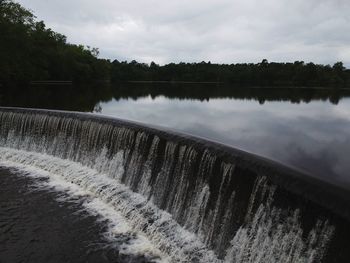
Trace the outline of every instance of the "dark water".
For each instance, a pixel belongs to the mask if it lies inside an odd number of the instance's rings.
[[[188,99],[182,100],[175,98],[169,98],[161,95],[154,98],[150,96],[141,97],[135,100],[131,99],[112,100],[101,104],[102,114],[164,126],[211,139],[261,155],[309,172],[313,175],[332,181],[344,182],[349,183],[350,179],[349,175],[350,165],[348,158],[350,154],[350,99],[346,98],[333,105],[330,101],[314,100],[308,103],[292,103],[288,101],[266,101],[262,105],[257,99],[248,100],[237,98],[215,98],[203,101]]]
[[[350,216],[348,204],[350,198],[348,192],[297,173],[276,164],[230,148],[192,138],[164,132],[130,123],[90,114],[40,110],[10,109],[1,108],[0,113],[0,164],[43,176],[50,186],[73,188],[68,192],[74,196],[81,192],[99,202],[91,202],[98,213],[114,222],[117,227],[109,227],[107,233],[118,237],[111,240],[113,244],[124,240],[118,238],[120,231],[132,239],[126,243],[135,248],[131,254],[142,255],[142,251],[152,255],[159,255],[157,250],[165,254],[164,262],[238,263],[293,262],[346,262],[349,257],[349,245],[346,241],[350,235],[348,224]],[[114,211],[109,217],[105,211]],[[73,242],[82,243],[79,237]]]
[[[44,108],[96,112],[116,117],[152,124],[160,125],[220,142],[273,159],[328,181],[350,187],[350,178],[348,174],[350,163],[348,159],[350,152],[350,91],[336,89],[274,88],[224,87],[206,84],[187,85],[173,84],[150,84],[130,83],[112,87],[100,84],[96,86],[83,85],[79,86],[36,86],[28,88],[26,92],[3,92],[0,105]]]
[[[98,115],[7,109],[1,109],[0,160],[3,165],[37,171],[48,177],[31,179],[3,169],[0,223],[0,230],[4,232],[0,260],[19,262],[27,259],[31,262],[64,261],[101,262],[105,261],[136,262],[164,260],[160,253],[164,253],[166,262],[198,262],[347,262],[349,229],[348,192],[330,186],[270,163],[254,157],[240,158],[224,154],[227,148],[165,133],[97,116],[103,114],[164,126],[205,137],[268,157],[309,172],[314,176],[346,187],[347,113],[348,91],[317,89],[310,90],[276,89],[236,89],[213,86],[168,86],[144,87],[134,85],[94,88],[74,87],[31,87],[26,94],[2,94],[2,105],[90,111]],[[40,180],[49,180],[53,184],[58,177],[60,186],[75,185],[68,195],[83,191],[83,198],[67,199],[47,188],[33,189]],[[115,224],[120,228],[111,228],[104,213],[105,206],[119,214],[126,224]],[[85,195],[100,201],[95,207],[99,216],[85,212]],[[137,249],[128,254],[118,252],[125,242]],[[117,237],[111,241],[106,238],[105,232]],[[302,151],[309,153],[312,158],[308,159]]]
[[[31,178],[18,171],[0,166],[0,262],[8,263],[13,262],[30,262],[34,263],[43,262],[153,262],[140,255],[126,255],[120,252],[107,241],[103,234],[107,229],[106,223],[102,222],[97,215],[87,213],[82,205],[83,199],[78,199],[62,202],[57,200],[68,196],[63,192],[51,191],[37,187],[38,179]],[[38,180],[46,180],[42,178]]]

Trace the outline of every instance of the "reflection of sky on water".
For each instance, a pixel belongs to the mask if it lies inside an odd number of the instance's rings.
[[[350,181],[348,157],[350,153],[350,99],[342,99],[337,106],[325,101],[314,101],[310,103],[294,104],[287,102],[266,102],[262,105],[252,100],[212,99],[203,102],[199,101],[170,99],[161,96],[154,99],[148,96],[137,100],[123,99],[118,101],[114,100],[102,104],[102,113],[106,115],[169,127],[195,135],[205,137],[274,159],[284,163],[310,172],[315,175],[338,181]]]

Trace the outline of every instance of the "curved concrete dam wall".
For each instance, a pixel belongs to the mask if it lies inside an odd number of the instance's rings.
[[[0,108],[0,161],[41,169],[53,174],[60,175],[62,179],[78,185],[119,211],[133,227],[144,234],[173,262],[347,262],[350,257],[349,231],[350,211],[350,196],[348,190],[326,183],[263,158],[223,145],[187,135],[117,119],[81,113],[11,108]]]

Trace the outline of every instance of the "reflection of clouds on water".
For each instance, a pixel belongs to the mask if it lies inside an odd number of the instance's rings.
[[[294,104],[282,102],[267,102],[262,106],[256,101],[225,99],[212,99],[208,101],[198,101],[170,99],[160,96],[153,99],[149,96],[136,100],[115,100],[102,104],[102,114],[168,127],[227,144],[273,159],[309,172],[315,175],[333,180],[346,181],[350,182],[347,172],[350,168],[348,157],[350,153],[350,138],[349,134],[350,128],[350,99],[344,99],[337,105],[322,101],[316,101],[306,104]]]

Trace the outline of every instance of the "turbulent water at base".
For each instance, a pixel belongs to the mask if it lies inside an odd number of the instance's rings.
[[[133,230],[120,213],[79,186],[65,180],[58,176],[40,169],[6,161],[0,161],[0,184],[1,188],[0,197],[0,262],[7,262],[86,262],[153,263],[164,263],[168,262],[167,258],[151,244],[149,240],[141,233]]]
[[[146,130],[137,129],[118,122],[100,121],[87,115],[74,116],[61,113],[29,112],[4,111],[0,112],[0,164],[26,169],[33,169],[61,182],[74,185],[112,209],[125,220],[130,228],[144,236],[172,262],[321,262],[338,228],[323,216],[311,218],[307,225],[303,223],[305,209],[293,206],[287,207],[275,201],[280,190],[278,186],[273,184],[265,174],[252,173],[247,167],[242,167],[233,161],[229,162],[222,159],[220,155],[208,149],[200,150],[195,144],[191,145],[187,143],[153,134]]]

